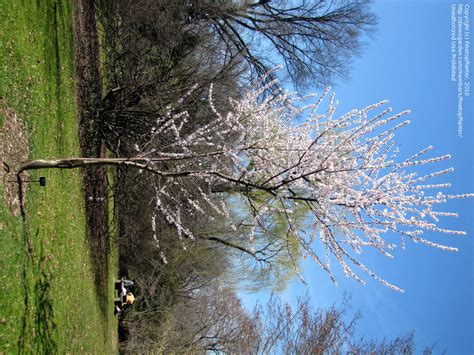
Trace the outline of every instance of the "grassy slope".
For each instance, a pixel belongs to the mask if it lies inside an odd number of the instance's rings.
[[[86,238],[81,186],[81,177],[79,171],[43,171],[49,184],[44,189],[32,183],[27,193],[28,235],[33,247],[31,252],[27,251],[20,217],[12,217],[0,197],[0,233],[2,247],[0,251],[1,296],[0,311],[0,352],[18,351],[18,347],[26,351],[55,350],[73,352],[107,353],[114,349],[116,324],[112,305],[102,312],[95,292],[93,271],[91,267],[89,245]],[[28,1],[24,2],[0,0],[0,97],[27,122],[30,135],[30,158],[40,158],[79,155],[74,89],[74,71],[72,30],[74,13],[71,1]],[[0,184],[0,196],[4,193]]]

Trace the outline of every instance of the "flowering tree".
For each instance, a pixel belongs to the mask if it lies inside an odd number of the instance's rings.
[[[449,159],[449,155],[425,157],[432,150],[431,145],[406,159],[397,160],[398,150],[393,139],[396,131],[410,123],[402,120],[410,111],[393,114],[385,101],[335,117],[335,94],[330,95],[327,112],[320,115],[321,103],[329,94],[329,88],[313,104],[303,105],[303,98],[287,93],[271,98],[262,95],[270,84],[258,85],[237,100],[230,99],[230,110],[221,113],[214,105],[212,85],[207,99],[212,115],[206,123],[190,130],[190,113],[168,106],[148,134],[137,141],[135,157],[102,159],[83,158],[30,161],[18,168],[18,180],[24,170],[46,168],[72,168],[99,165],[129,166],[153,174],[155,213],[151,221],[154,240],[159,247],[159,237],[155,218],[163,218],[176,229],[178,238],[191,240],[197,238],[208,239],[236,249],[259,261],[269,263],[282,254],[304,282],[298,270],[298,258],[311,258],[335,281],[330,265],[331,260],[337,260],[346,275],[365,283],[356,273],[354,267],[362,270],[385,285],[399,291],[403,290],[378,277],[354,256],[367,248],[374,248],[389,258],[397,245],[390,240],[388,233],[399,234],[403,249],[406,238],[452,252],[458,249],[434,243],[423,236],[426,231],[450,234],[466,234],[462,231],[444,229],[438,226],[439,218],[457,214],[439,210],[438,206],[450,199],[470,197],[474,194],[450,195],[442,192],[430,193],[433,189],[448,188],[449,184],[426,184],[429,179],[448,173],[454,169],[436,170],[430,174],[421,176],[411,170],[416,167]],[[195,235],[189,221],[210,209],[223,216],[228,227],[227,237]],[[314,251],[318,243],[325,247],[325,256]],[[233,239],[228,237],[237,235],[246,237]]]

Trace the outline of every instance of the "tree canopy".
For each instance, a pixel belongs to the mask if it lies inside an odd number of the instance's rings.
[[[296,1],[224,1],[219,3],[203,1],[188,2],[187,12],[191,21],[205,22],[216,36],[224,43],[227,60],[240,55],[257,77],[265,76],[276,63],[283,64],[292,82],[300,89],[310,85],[322,86],[330,84],[335,77],[347,75],[352,56],[359,53],[362,45],[362,35],[369,34],[375,27],[377,18],[369,9],[370,1],[353,1],[341,0],[328,2],[323,0],[313,1],[300,0]]]

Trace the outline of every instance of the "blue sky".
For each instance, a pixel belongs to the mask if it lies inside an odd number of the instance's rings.
[[[451,82],[450,23],[452,1],[379,1],[372,6],[379,18],[379,25],[374,39],[368,41],[363,55],[354,62],[350,79],[332,86],[340,103],[338,110],[340,115],[353,108],[360,108],[387,98],[395,112],[411,108],[411,124],[399,132],[396,138],[400,145],[400,157],[408,156],[432,143],[435,155],[451,153],[451,161],[440,163],[439,168],[455,167],[455,172],[442,178],[454,185],[448,192],[457,193],[474,192],[474,119],[472,97],[464,97],[463,138],[457,136],[456,83]],[[459,217],[442,219],[442,227],[467,230],[468,236],[426,235],[432,241],[460,248],[459,253],[452,253],[409,242],[406,250],[395,253],[395,260],[390,260],[370,252],[364,253],[361,260],[382,277],[407,290],[404,294],[394,292],[364,274],[367,285],[363,286],[339,274],[339,287],[335,287],[326,275],[314,265],[305,264],[303,273],[310,286],[306,288],[297,281],[291,283],[283,297],[291,301],[308,291],[315,307],[325,307],[340,303],[344,292],[352,293],[352,307],[364,315],[358,326],[359,335],[375,339],[396,336],[414,329],[419,352],[426,345],[436,344],[435,354],[447,349],[448,354],[473,354],[474,347],[474,199],[456,200],[446,206],[446,210],[460,213]],[[244,302],[248,305],[264,295],[245,296]]]

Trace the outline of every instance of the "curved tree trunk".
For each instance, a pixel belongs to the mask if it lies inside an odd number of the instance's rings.
[[[153,160],[140,158],[67,158],[63,159],[36,160],[30,161],[24,163],[19,166],[17,174],[21,174],[22,172],[27,170],[48,169],[54,168],[61,169],[65,169],[82,168],[90,166],[102,166],[111,165],[115,166],[119,165],[135,167],[141,169],[146,169],[148,164]]]

